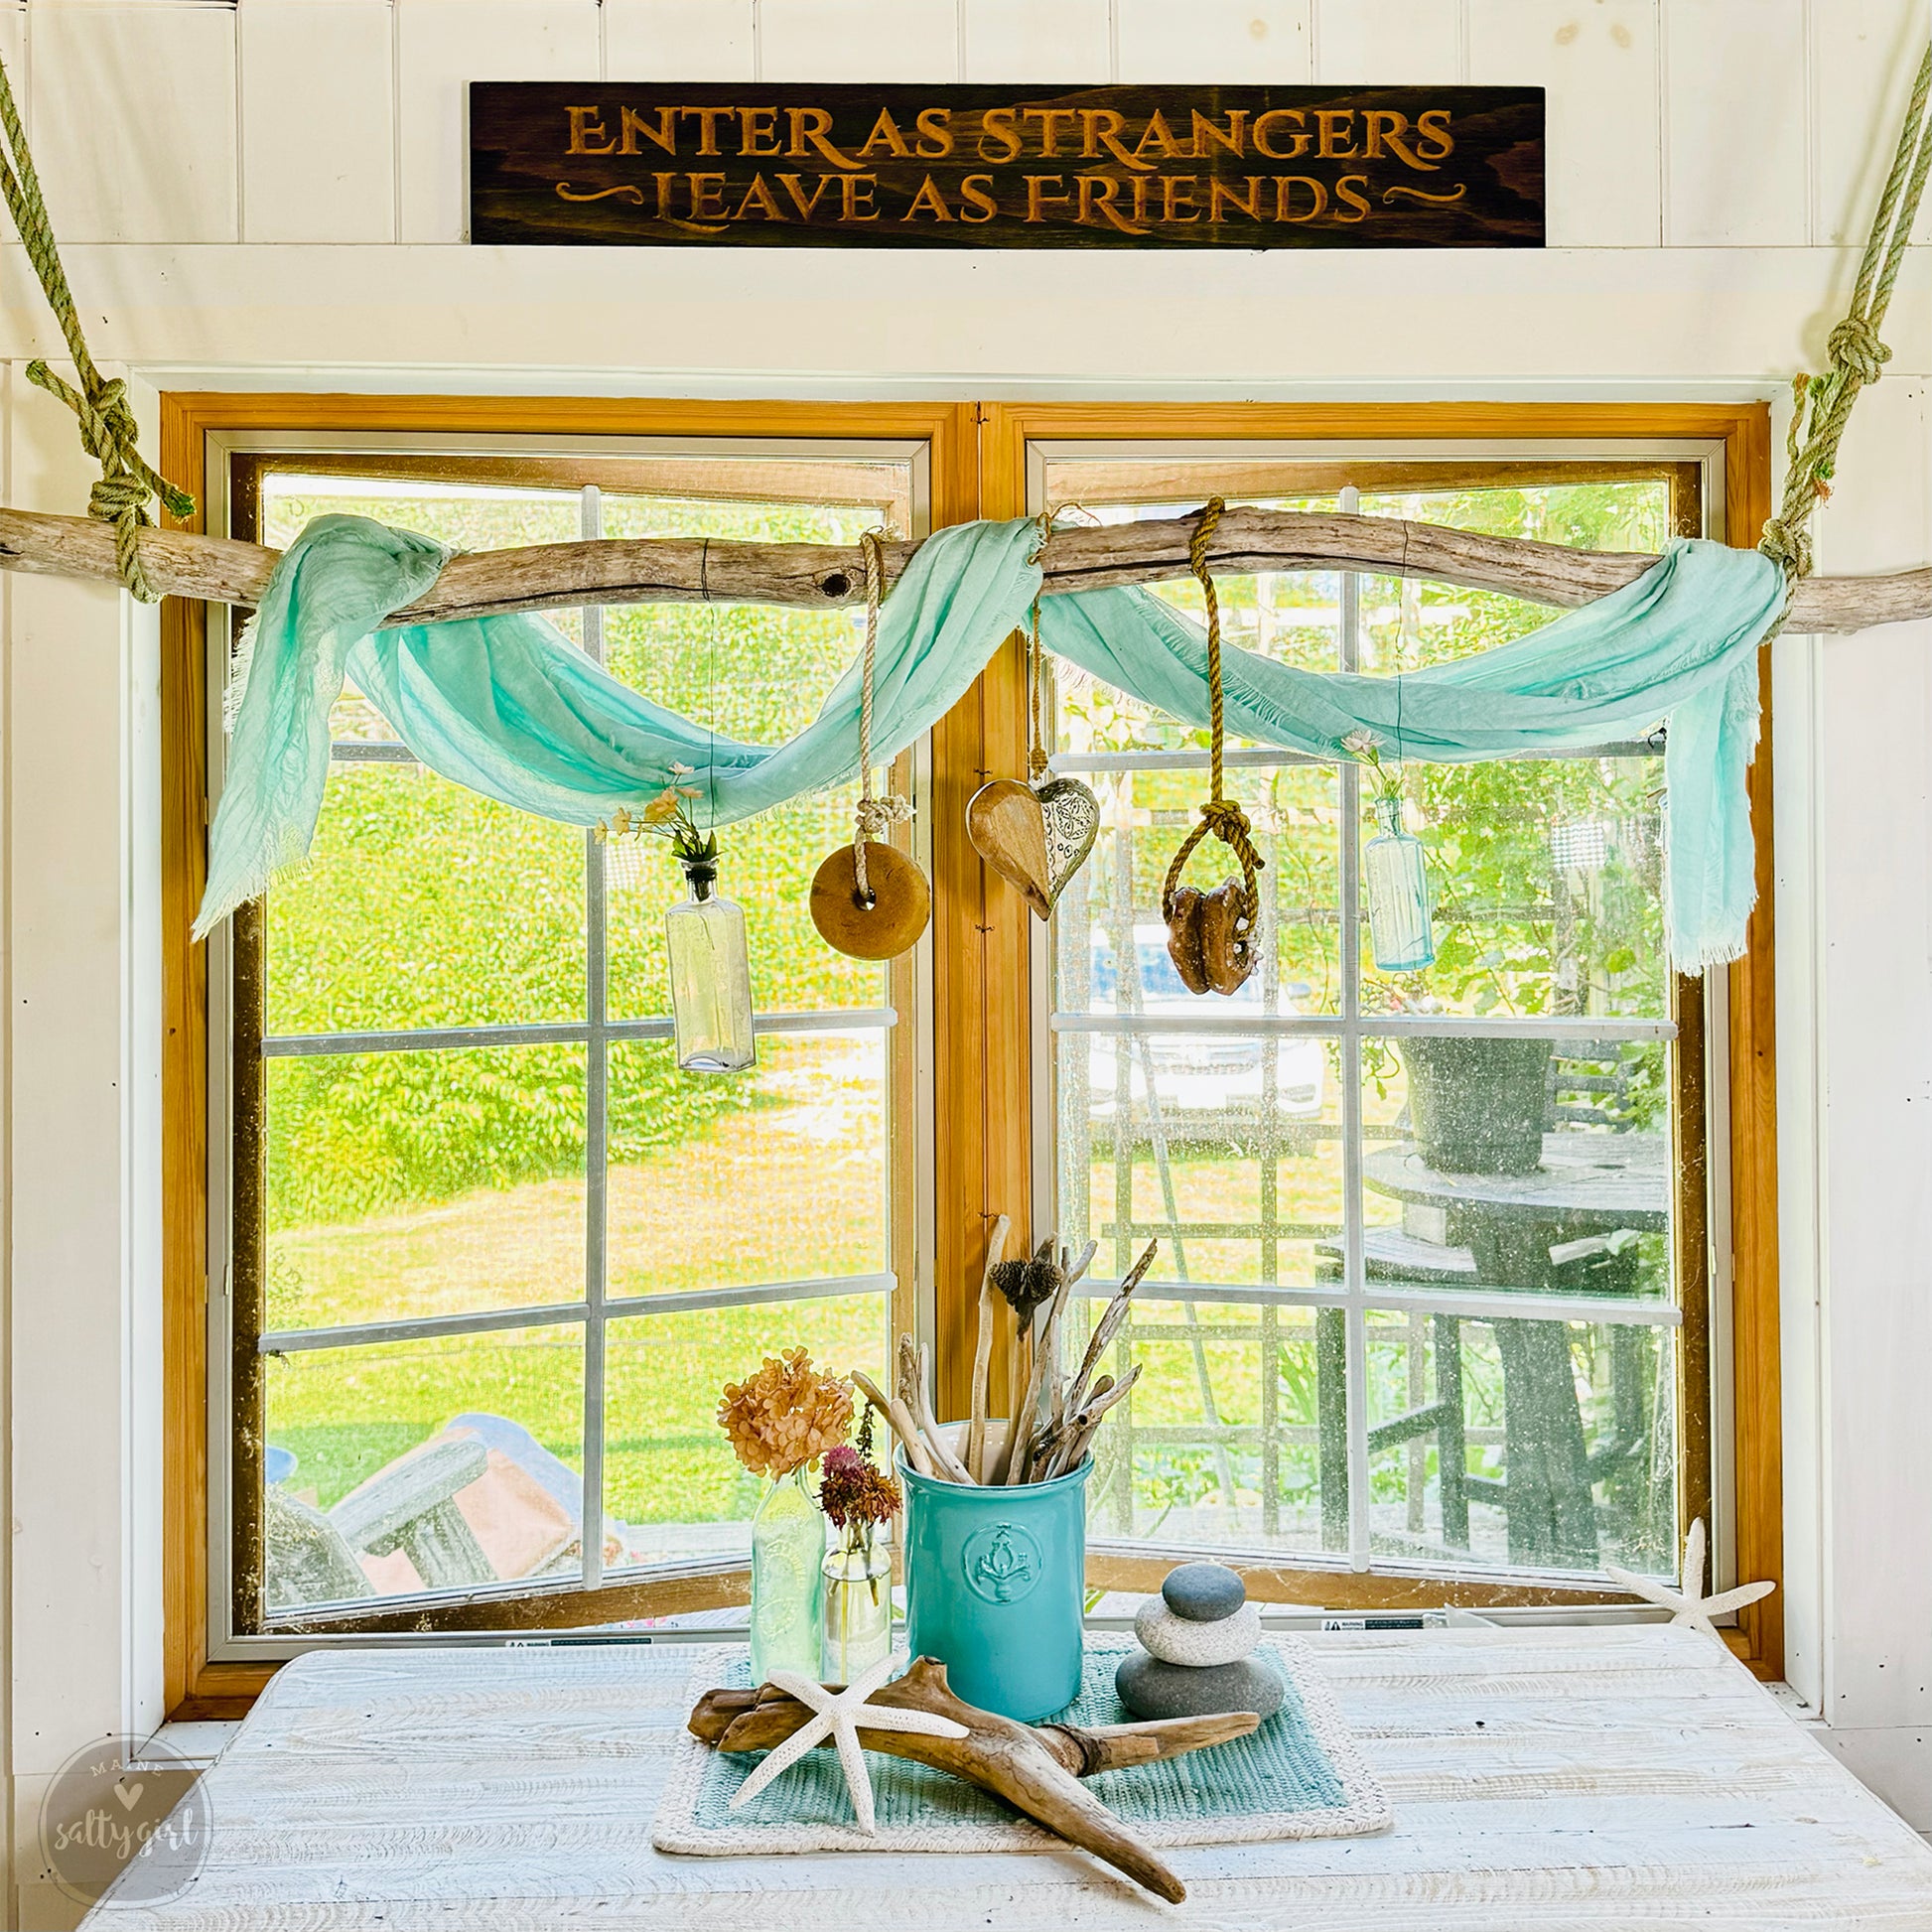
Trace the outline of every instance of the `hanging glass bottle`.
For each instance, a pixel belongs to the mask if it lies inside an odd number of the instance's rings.
[[[803,1466],[774,1480],[760,1504],[752,1524],[751,1667],[755,1683],[766,1682],[773,1670],[788,1670],[815,1680],[819,1673],[826,1520],[808,1488]]]
[[[717,852],[715,837],[694,850],[679,844],[678,853],[691,894],[666,913],[666,931],[677,1063],[683,1070],[711,1073],[739,1071],[756,1063],[752,992],[744,910],[737,902],[716,894]]]
[[[1363,870],[1368,901],[1371,948],[1376,969],[1384,973],[1411,973],[1430,967],[1436,958],[1424,846],[1404,825],[1401,794],[1386,791],[1372,801],[1379,830],[1364,848]]]

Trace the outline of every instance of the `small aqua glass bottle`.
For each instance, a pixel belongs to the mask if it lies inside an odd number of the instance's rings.
[[[1376,969],[1384,973],[1410,973],[1430,967],[1435,959],[1429,887],[1423,843],[1405,829],[1401,795],[1384,794],[1373,801],[1379,831],[1366,844],[1363,855],[1363,871],[1368,902],[1371,948]]]

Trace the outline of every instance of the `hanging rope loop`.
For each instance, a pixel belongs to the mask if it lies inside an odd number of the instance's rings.
[[[140,564],[139,530],[152,525],[148,505],[156,497],[178,519],[194,515],[195,498],[167,482],[137,454],[138,429],[122,378],[103,379],[89,352],[62,263],[5,65],[0,63],[0,134],[4,134],[4,151],[0,151],[0,190],[66,341],[78,380],[70,385],[38,358],[27,365],[27,378],[74,411],[84,451],[101,465],[102,475],[90,492],[89,515],[115,526],[117,570],[129,591],[142,602],[158,601]]]
[[[1818,503],[1829,496],[1839,446],[1860,390],[1879,380],[1891,352],[1878,334],[1904,259],[1932,164],[1932,45],[1928,45],[1917,71],[1900,136],[1862,260],[1849,312],[1829,334],[1827,367],[1818,377],[1798,376],[1793,383],[1794,414],[1787,440],[1788,471],[1778,512],[1766,521],[1758,548],[1781,566],[1791,586],[1812,572],[1815,558],[1808,522]]]
[[[884,576],[883,529],[874,528],[863,533],[860,540],[866,571],[866,631],[863,655],[860,727],[861,795],[855,810],[854,870],[859,901],[869,909],[876,901],[868,874],[867,842],[883,838],[892,825],[910,818],[910,801],[894,794],[875,798],[872,781],[872,735],[876,654]]]
[[[1209,701],[1210,798],[1200,806],[1200,823],[1192,828],[1173,859],[1164,887],[1162,906],[1164,918],[1172,921],[1183,872],[1196,847],[1210,835],[1226,846],[1241,868],[1244,928],[1252,933],[1259,913],[1259,873],[1264,863],[1254,845],[1251,824],[1240,803],[1224,795],[1224,700],[1218,600],[1208,563],[1212,539],[1226,506],[1218,495],[1203,507],[1189,542],[1189,565],[1203,591],[1206,619],[1206,648]]]

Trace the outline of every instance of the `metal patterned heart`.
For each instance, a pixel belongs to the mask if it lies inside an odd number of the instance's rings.
[[[1049,903],[1054,902],[1091,853],[1100,825],[1100,807],[1094,792],[1080,780],[1059,776],[1035,785],[1043,818],[1047,859],[1046,890]]]

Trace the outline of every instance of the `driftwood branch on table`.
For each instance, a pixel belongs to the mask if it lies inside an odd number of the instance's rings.
[[[968,1729],[963,1739],[858,1727],[864,1748],[925,1764],[991,1791],[1059,1837],[1088,1851],[1167,1900],[1179,1903],[1186,1894],[1178,1878],[1079,1782],[1100,1771],[1175,1756],[1247,1734],[1260,1723],[1251,1712],[1088,1728],[1057,1725],[1028,1726],[964,1703],[949,1690],[944,1664],[922,1657],[901,1677],[874,1693],[871,1703],[948,1717]],[[689,1720],[689,1730],[709,1745],[730,1752],[766,1751],[785,1740],[813,1716],[803,1704],[768,1685],[757,1690],[711,1690],[700,1699]]]
[[[863,602],[866,576],[858,548],[683,539],[602,539],[461,555],[452,560],[431,592],[390,621],[399,624],[591,604],[719,601],[820,609]],[[1208,565],[1223,574],[1263,570],[1356,570],[1501,592],[1559,608],[1578,607],[1631,582],[1656,560],[1648,554],[1594,552],[1388,518],[1238,508],[1226,511],[1210,547]],[[1184,577],[1193,516],[1055,530],[1042,553],[1044,595]],[[138,540],[142,565],[156,592],[241,606],[257,603],[279,553],[257,545],[178,531],[145,529]],[[1797,633],[1853,631],[1884,623],[1932,618],[1932,567],[1876,576],[1808,578],[1796,588],[1788,629]],[[0,568],[118,584],[113,527],[96,519],[0,509]],[[892,541],[882,546],[889,590],[917,544]]]

